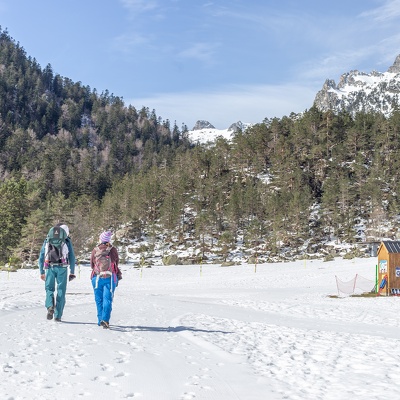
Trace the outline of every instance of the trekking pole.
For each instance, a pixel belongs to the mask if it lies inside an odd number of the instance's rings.
[[[200,263],[200,278],[202,275],[202,264],[203,260],[201,258]]]
[[[8,281],[10,277],[11,263],[11,257],[9,258],[8,273]]]

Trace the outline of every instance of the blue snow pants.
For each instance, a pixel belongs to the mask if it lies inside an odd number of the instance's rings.
[[[68,277],[68,268],[61,266],[53,266],[46,270],[45,285],[46,297],[45,302],[45,306],[48,310],[48,308],[54,306],[54,317],[61,319],[66,301],[65,297]],[[56,298],[54,295],[57,288]]]
[[[100,278],[98,279],[96,275],[92,279],[92,284],[94,291],[94,295],[97,309],[97,313],[98,325],[100,325],[100,322],[103,321],[109,322],[111,316],[113,296],[117,282],[114,282],[114,277]],[[96,280],[97,282],[97,289],[96,286]]]

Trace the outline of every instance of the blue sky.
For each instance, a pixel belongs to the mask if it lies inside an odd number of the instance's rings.
[[[163,119],[167,119],[181,127],[184,122],[190,130],[198,119],[207,120],[217,128],[224,129],[234,122],[260,122],[265,118],[281,117],[292,112],[301,112],[311,107],[316,94],[327,78],[338,81],[342,73],[352,70],[385,72],[400,52],[400,0],[209,0],[71,0],[65,1],[43,0],[0,0],[0,24],[43,68],[50,62],[54,72],[95,89],[100,93],[106,90],[139,109],[145,105]]]

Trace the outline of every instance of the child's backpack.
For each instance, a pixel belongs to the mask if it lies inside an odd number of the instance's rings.
[[[68,236],[65,230],[58,226],[55,226],[50,229],[47,236],[47,239],[45,259],[49,264],[61,264],[66,263],[65,250],[62,248],[66,245],[65,241]],[[63,250],[65,251],[63,255]]]
[[[95,275],[109,275],[111,276],[113,272],[113,268],[110,256],[110,252],[113,247],[110,245],[106,247],[100,245],[95,248],[94,257],[94,267],[93,271]]]

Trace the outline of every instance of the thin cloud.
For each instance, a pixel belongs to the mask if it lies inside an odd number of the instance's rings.
[[[154,9],[158,8],[158,4],[156,1],[142,0],[120,0],[121,4],[126,8],[134,15],[145,12],[154,10]]]
[[[365,59],[373,51],[371,47],[362,47],[354,51],[355,50],[346,49],[342,51],[329,52],[329,55],[320,57],[319,59],[315,59],[308,61],[301,66],[298,67],[301,72],[300,72],[299,76],[305,80],[322,82],[326,79],[334,79],[345,72],[347,72],[352,69],[356,69],[355,66],[359,64],[361,60]]]
[[[113,41],[115,49],[123,53],[131,53],[133,49],[139,46],[150,43],[153,39],[149,36],[145,36],[138,33],[130,33],[128,34],[124,34],[114,38]]]
[[[235,27],[238,23],[243,25],[246,29],[260,29],[274,31],[280,35],[287,31],[289,33],[298,28],[298,29],[305,33],[304,26],[310,26],[310,15],[299,13],[282,12],[273,10],[266,6],[262,6],[255,10],[249,11],[249,8],[228,8],[224,7],[212,8],[211,14],[213,18],[218,18],[225,24],[230,20]]]
[[[381,6],[369,11],[364,12],[360,14],[361,17],[370,18],[377,22],[383,22],[396,19],[396,18],[400,17],[400,0],[388,0]]]
[[[329,19],[315,25],[313,29],[315,37],[323,37],[326,48],[323,52],[301,64],[297,66],[298,77],[311,82],[318,80],[325,81],[325,79],[337,79],[344,73],[357,68],[363,72],[369,73],[374,69],[384,73],[394,61],[400,48],[400,33],[393,34],[393,28],[390,23],[381,23],[396,19],[400,16],[400,0],[390,0],[385,2],[381,6],[364,12],[350,24],[347,17],[336,21],[335,29],[327,28]],[[375,59],[375,63],[371,65],[371,59]]]
[[[214,44],[206,43],[196,43],[190,47],[180,52],[178,55],[181,58],[192,59],[197,60],[203,63],[208,65],[215,64],[214,56],[216,52],[216,49],[221,45],[213,43]]]
[[[400,33],[395,35],[390,36],[384,39],[380,42],[373,48],[376,50],[375,54],[381,54],[380,60],[380,64],[387,66],[391,66],[396,58],[400,53]]]

